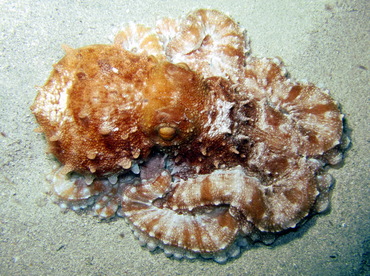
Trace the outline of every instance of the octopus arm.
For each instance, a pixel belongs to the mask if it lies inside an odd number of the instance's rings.
[[[175,63],[184,62],[192,69],[200,73],[205,77],[219,76],[229,78],[236,83],[241,76],[242,68],[244,63],[246,48],[245,36],[237,24],[228,16],[216,10],[207,10],[201,9],[191,13],[184,19],[179,24],[177,28],[179,31],[167,44],[165,49],[168,59]],[[161,29],[161,23],[158,27],[160,33],[164,33]]]
[[[285,116],[284,120],[289,128],[293,127],[295,129],[286,129],[285,134],[290,133],[291,141],[299,141],[298,150],[300,154],[312,156],[320,155],[338,145],[342,135],[342,116],[337,105],[331,97],[323,90],[311,84],[294,82],[289,79],[285,76],[286,71],[278,59],[256,58],[248,57],[245,73],[247,86],[258,86],[261,94],[255,94],[256,99],[260,99],[259,103],[267,107],[260,108],[263,110],[270,108],[274,109],[276,113],[280,113],[277,117]],[[270,126],[273,128],[273,123],[278,132],[283,128],[282,123],[278,122],[279,118],[275,120],[271,120]],[[265,124],[269,120],[263,120]]]
[[[178,32],[180,32],[180,26],[179,20],[172,18],[162,18],[164,19],[159,19],[156,23],[156,32],[163,46],[163,49],[166,49],[169,42],[175,37]]]
[[[124,49],[133,53],[151,55],[165,58],[164,57],[164,51],[162,45],[156,32],[152,29],[143,25],[135,24],[131,22],[117,33],[114,40],[114,44]]]
[[[268,231],[275,232],[294,227],[303,217],[307,216],[315,202],[318,193],[317,188],[317,183],[313,172],[317,167],[316,162],[311,163],[302,158],[289,166],[283,174],[283,177],[278,178],[270,183],[247,175],[245,170],[240,166],[227,170],[217,170],[207,175],[200,175],[195,178],[180,181],[166,202],[166,206],[175,210],[191,210],[200,206],[220,206],[226,204],[238,212],[231,212],[232,215],[236,214],[238,215],[242,214],[245,220],[252,224],[261,231]],[[261,167],[266,166],[266,164],[260,164]]]
[[[67,174],[63,171],[64,167],[59,168],[61,169],[56,170],[47,177],[52,184],[52,189],[55,201],[64,209],[70,208],[76,211],[88,208],[90,213],[103,219],[109,218],[115,215],[117,210],[121,203],[121,193],[124,185],[121,185],[112,180],[113,177],[100,179],[98,178],[94,179],[94,176],[80,175],[75,173]]]
[[[164,171],[151,182],[145,183],[127,188],[124,193],[121,213],[140,231],[146,235],[159,241],[166,245],[176,246],[182,248],[198,253],[203,253],[216,252],[224,249],[232,243],[236,237],[238,230],[238,223],[229,213],[226,208],[218,208],[204,211],[195,215],[189,210],[182,210],[182,212],[178,212],[174,209],[162,206],[158,202],[165,197],[171,185],[171,177],[167,171]]]
[[[258,229],[262,231],[277,232],[290,228],[294,228],[299,221],[308,215],[315,204],[316,199],[319,194],[317,187],[317,180],[314,173],[316,164],[312,164],[304,158],[302,158],[290,165],[283,177],[273,180],[271,184],[262,188],[263,192],[263,201],[265,202],[266,208],[264,214],[261,219],[258,219],[254,222]]]

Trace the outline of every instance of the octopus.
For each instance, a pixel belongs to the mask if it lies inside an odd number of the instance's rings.
[[[341,162],[343,149],[343,116],[328,92],[306,81],[293,81],[279,58],[256,57],[251,54],[245,31],[230,17],[216,10],[198,9],[179,19],[165,18],[157,21],[153,28],[131,22],[119,31],[111,44],[91,45],[76,49],[63,45],[66,55],[54,65],[50,77],[43,86],[38,88],[38,94],[31,108],[48,143],[48,152],[55,156],[60,165],[48,176],[54,201],[64,209],[88,213],[105,220],[122,217],[127,221],[138,240],[151,251],[162,249],[167,256],[177,259],[204,257],[221,263],[240,255],[241,248],[256,242],[272,243],[279,234],[303,224],[309,217],[327,209],[333,179],[326,169]]]

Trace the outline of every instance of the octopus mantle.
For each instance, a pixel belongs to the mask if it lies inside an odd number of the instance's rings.
[[[31,108],[49,145],[49,150],[63,165],[49,176],[55,201],[65,208],[76,210],[86,210],[102,218],[117,216],[125,217],[142,243],[152,250],[160,246],[169,255],[192,258],[200,253],[221,262],[239,254],[239,246],[250,240],[268,241],[273,233],[295,227],[304,217],[326,209],[332,179],[324,170],[325,165],[338,163],[341,159],[342,116],[336,104],[327,92],[307,82],[296,82],[288,78],[282,63],[277,59],[259,58],[250,56],[245,34],[235,22],[223,13],[213,10],[197,10],[182,19],[161,19],[153,29],[140,25],[130,24],[118,33],[112,45],[93,45],[75,49],[65,46],[66,55],[56,64],[46,84],[40,88],[35,101]]]

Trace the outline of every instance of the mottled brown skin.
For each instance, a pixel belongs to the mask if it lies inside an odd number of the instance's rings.
[[[201,113],[204,109],[208,99],[209,94],[209,90],[205,82],[201,77],[186,66],[181,64],[177,65],[166,62],[161,62],[151,70],[143,90],[144,103],[141,111],[142,115],[140,126],[147,136],[156,144],[163,146],[178,145],[186,142],[199,133],[203,117]]]
[[[137,55],[110,45],[94,45],[78,49],[68,49],[65,57],[55,65],[51,75],[41,91],[59,94],[64,86],[68,86],[67,82],[72,82],[68,89],[67,110],[63,115],[64,121],[58,124],[47,118],[48,114],[38,108],[44,104],[43,92],[40,92],[32,108],[37,119],[48,140],[51,153],[70,170],[85,173],[89,172],[97,174],[111,173],[117,171],[130,168],[132,160],[146,158],[154,145],[175,145],[183,143],[199,132],[199,115],[204,106],[208,93],[206,85],[200,76],[183,65],[175,65],[149,56]],[[59,83],[61,88],[54,89],[55,83]],[[109,122],[106,126],[104,118]]]

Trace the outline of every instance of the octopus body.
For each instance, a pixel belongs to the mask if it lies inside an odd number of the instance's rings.
[[[222,262],[239,254],[239,247],[254,241],[270,242],[274,234],[297,226],[305,217],[327,209],[332,178],[323,167],[336,164],[341,160],[342,116],[336,104],[327,92],[307,82],[296,82],[286,77],[286,71],[280,60],[250,56],[245,34],[233,20],[219,11],[200,9],[181,19],[161,19],[154,29],[132,23],[119,32],[112,45],[93,45],[75,49],[65,46],[66,55],[56,64],[46,84],[41,88],[31,108],[49,145],[49,150],[62,164],[48,178],[51,183],[55,201],[65,209],[85,210],[104,219],[119,215],[127,219],[139,241],[151,250],[160,247],[170,256],[193,258],[199,255]]]

